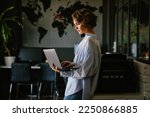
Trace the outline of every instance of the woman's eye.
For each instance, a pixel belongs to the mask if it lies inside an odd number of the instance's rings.
[[[79,25],[79,23],[76,23],[76,25]]]
[[[73,26],[77,26],[81,24],[77,23]]]

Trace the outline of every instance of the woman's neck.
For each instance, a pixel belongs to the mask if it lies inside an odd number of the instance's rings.
[[[84,32],[87,34],[96,34],[96,32],[92,29],[88,29]]]

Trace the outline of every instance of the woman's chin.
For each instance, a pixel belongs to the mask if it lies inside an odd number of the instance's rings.
[[[81,35],[84,33],[81,32],[77,32]]]

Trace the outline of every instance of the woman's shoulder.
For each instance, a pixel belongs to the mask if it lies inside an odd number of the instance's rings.
[[[95,34],[88,34],[85,36],[85,39],[87,42],[91,42],[98,41],[98,36]]]

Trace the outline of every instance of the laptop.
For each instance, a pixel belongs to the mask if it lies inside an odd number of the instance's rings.
[[[77,64],[72,67],[62,67],[57,54],[55,50],[56,49],[43,49],[44,54],[46,58],[48,61],[49,66],[53,66],[53,64],[57,67],[61,69],[62,71],[66,71],[75,70],[79,68],[81,66],[77,65]]]

